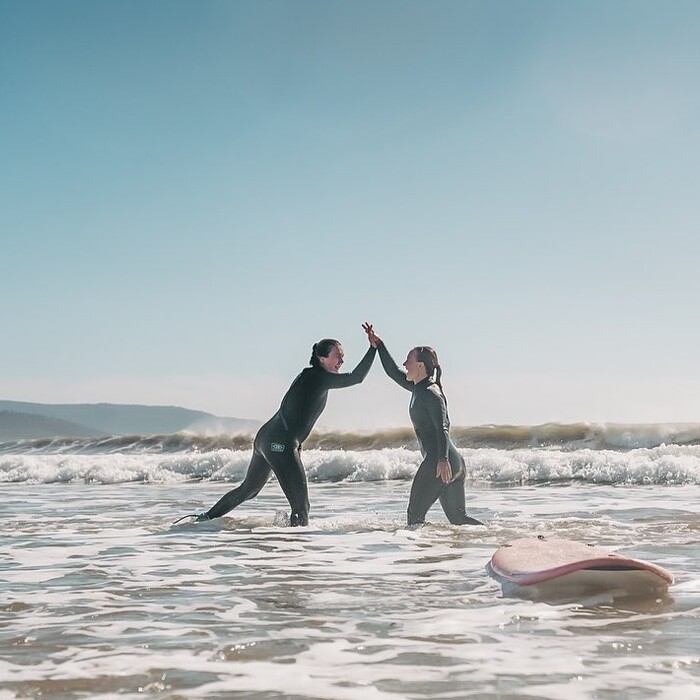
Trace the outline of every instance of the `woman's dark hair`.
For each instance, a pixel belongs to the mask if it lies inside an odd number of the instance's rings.
[[[418,346],[413,349],[416,351],[416,360],[424,364],[428,377],[432,378],[435,373],[435,381],[439,387],[446,401],[447,400],[441,383],[442,370],[438,358],[436,351],[431,346]]]
[[[315,367],[320,366],[319,357],[328,357],[333,348],[334,347],[340,347],[340,341],[333,339],[327,338],[319,341],[313,345],[311,358],[310,359],[310,364]]]

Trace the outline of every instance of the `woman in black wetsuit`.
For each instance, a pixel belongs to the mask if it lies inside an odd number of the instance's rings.
[[[381,340],[375,333],[371,324],[363,324],[372,347],[378,348],[381,363],[388,376],[402,387],[412,392],[409,408],[409,413],[420,447],[423,458],[412,483],[407,514],[408,525],[424,523],[427,512],[438,499],[450,523],[458,525],[466,524],[479,525],[484,524],[466,515],[464,486],[465,476],[465,464],[449,436],[449,420],[445,398],[441,383],[442,371],[435,351],[431,347],[421,346],[411,349],[404,363],[405,372],[398,367]]]
[[[343,362],[343,349],[338,340],[325,339],[314,344],[310,361],[311,366],[304,369],[295,379],[285,395],[276,414],[260,428],[254,440],[252,457],[244,481],[236,488],[228,492],[207,512],[187,517],[195,517],[198,522],[221,517],[243,502],[257,496],[273,471],[291,507],[290,526],[308,525],[309,502],[306,475],[300,456],[301,447],[326,405],[328,390],[352,386],[361,383],[368,373],[376,354],[376,348],[371,346],[353,372],[340,374],[339,370]]]

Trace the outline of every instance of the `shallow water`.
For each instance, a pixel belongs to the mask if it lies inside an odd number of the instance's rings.
[[[487,527],[450,527],[437,506],[429,513],[430,524],[414,531],[403,527],[409,482],[405,481],[311,483],[312,520],[308,528],[284,528],[286,501],[274,481],[257,498],[216,522],[171,524],[179,515],[208,508],[230,485],[221,483],[146,484],[4,484],[0,566],[0,698],[328,698],[497,698],[598,699],[700,698],[700,486],[609,486],[581,484],[468,488],[469,514],[484,521]],[[675,574],[676,582],[663,599],[550,602],[506,597],[484,568],[495,549],[508,540],[537,534],[555,535],[593,542],[660,564]]]
[[[431,523],[417,531],[404,529],[403,517],[408,487],[406,482],[311,484],[312,516],[309,528],[293,529],[279,526],[287,505],[276,483],[270,483],[259,497],[217,522],[171,526],[177,516],[212,503],[227,488],[224,484],[5,485],[0,576],[4,593],[0,613],[0,698],[124,698],[152,696],[174,698],[655,698],[700,697],[700,641],[697,637],[700,603],[698,487],[545,486],[469,489],[470,514],[486,522],[484,529],[448,526],[438,507],[430,512]],[[605,545],[662,565],[677,577],[665,599],[627,601],[593,600],[557,603],[506,598],[484,569],[493,551],[504,541],[534,534],[558,535]]]

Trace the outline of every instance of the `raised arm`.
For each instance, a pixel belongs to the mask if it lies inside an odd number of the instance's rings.
[[[362,326],[368,336],[371,346],[377,348],[379,352],[379,357],[386,374],[400,386],[407,390],[412,391],[414,387],[413,383],[406,379],[405,372],[400,369],[391,356],[382,340],[376,334],[371,324],[366,323]]]
[[[376,347],[370,346],[367,351],[356,367],[349,373],[340,373],[336,374],[329,372],[323,374],[325,386],[330,389],[349,387],[361,383],[367,375],[376,355],[377,351]]]

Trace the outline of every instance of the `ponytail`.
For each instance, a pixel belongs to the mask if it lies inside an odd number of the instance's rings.
[[[436,376],[435,380],[444,398],[447,404],[447,399],[441,382],[442,370],[440,364],[436,364]]]

